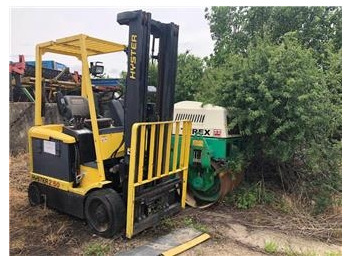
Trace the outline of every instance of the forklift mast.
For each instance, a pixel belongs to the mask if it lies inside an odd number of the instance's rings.
[[[129,42],[127,50],[128,60],[128,67],[126,81],[125,102],[125,110],[124,139],[126,148],[130,148],[132,124],[140,122],[148,122],[151,118],[155,121],[167,121],[173,119],[174,98],[177,61],[178,33],[179,26],[173,23],[166,24],[151,19],[151,14],[140,10],[125,12],[117,14],[117,22],[122,25],[129,25]],[[147,110],[148,80],[148,69],[150,58],[150,44],[151,36],[153,36],[153,45],[158,38],[158,55],[151,57],[158,60],[158,85],[156,93],[156,101],[155,110]],[[129,162],[128,151],[126,149],[126,164]]]

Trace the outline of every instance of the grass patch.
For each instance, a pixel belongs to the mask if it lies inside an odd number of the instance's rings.
[[[328,256],[342,256],[342,252],[340,251],[328,251],[330,252],[326,252],[325,255]]]
[[[175,220],[174,218],[169,217],[162,219],[162,220],[160,224],[161,228],[164,228],[171,229],[175,228],[178,224]]]
[[[277,252],[278,246],[275,242],[271,241],[266,241],[265,244],[264,248],[265,252],[270,253],[268,254],[273,254]]]
[[[86,256],[103,256],[107,255],[110,250],[110,246],[104,244],[96,243],[92,243],[94,244],[90,244],[84,248],[84,250],[83,254]]]
[[[225,199],[225,202],[229,204],[234,204],[237,208],[242,209],[249,209],[254,207],[259,204],[265,204],[270,205],[274,204],[278,202],[278,198],[273,191],[266,188],[263,181],[259,181],[256,183],[251,184],[247,182],[243,182],[233,193],[228,195]]]
[[[204,232],[208,232],[208,228],[207,226],[196,221],[192,218],[191,217],[187,217],[183,219],[183,224],[186,226],[191,227],[199,231]]]
[[[292,249],[291,250],[290,248],[286,250],[285,253],[288,256],[317,256],[318,254],[314,251],[310,250],[302,251],[296,251]]]

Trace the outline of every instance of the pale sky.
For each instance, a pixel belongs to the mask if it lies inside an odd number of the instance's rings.
[[[24,54],[26,61],[35,60],[35,45],[39,43],[54,40],[60,38],[82,33],[95,37],[123,44],[127,44],[128,34],[128,27],[119,25],[116,21],[117,13],[125,11],[136,10],[141,8],[119,8],[105,7],[101,8],[91,7],[80,7],[76,8],[70,7],[46,8],[16,7],[10,9],[10,61],[18,61],[18,54]],[[189,49],[191,54],[201,57],[207,56],[212,52],[214,43],[211,39],[208,22],[204,17],[204,12],[205,6],[192,8],[190,7],[181,8],[177,7],[173,8],[159,8],[147,7],[141,9],[152,14],[152,19],[166,23],[173,22],[179,25],[179,45],[178,52],[182,53]],[[112,77],[118,77],[121,71],[126,69],[126,56],[123,52],[109,55],[91,57],[91,61],[103,61],[105,66],[105,72]],[[53,60],[65,64],[73,70],[81,71],[78,59],[52,54],[45,54],[44,60]]]

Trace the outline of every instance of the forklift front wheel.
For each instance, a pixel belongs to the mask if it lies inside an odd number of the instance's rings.
[[[31,206],[35,206],[41,204],[43,201],[39,187],[36,182],[31,182],[28,188],[28,196],[29,202]]]
[[[104,237],[113,237],[116,233],[121,232],[124,227],[125,229],[125,220],[126,216],[125,207],[123,202],[120,196],[117,192],[112,189],[103,189],[92,192],[88,195],[84,207],[85,217],[89,226],[95,233]]]

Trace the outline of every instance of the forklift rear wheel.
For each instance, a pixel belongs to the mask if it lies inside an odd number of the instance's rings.
[[[29,202],[31,206],[35,206],[41,204],[43,201],[39,187],[36,182],[31,182],[28,188],[28,196]]]
[[[124,204],[120,196],[117,192],[112,189],[103,189],[92,192],[88,195],[84,207],[85,217],[90,228],[97,234],[104,237],[113,237],[116,233],[121,232],[124,227],[125,229],[125,223],[126,213]]]

